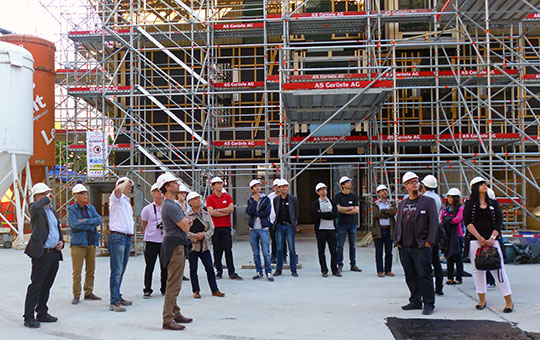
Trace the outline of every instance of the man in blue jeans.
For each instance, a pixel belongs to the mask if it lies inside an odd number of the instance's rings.
[[[283,260],[283,241],[286,236],[289,248],[290,260],[290,268],[293,277],[298,277],[296,268],[297,260],[295,249],[295,236],[297,224],[299,208],[298,198],[288,193],[289,188],[289,184],[286,179],[281,179],[278,185],[280,191],[280,195],[275,197],[273,202],[276,215],[274,226],[276,231],[277,253],[276,270],[273,276],[278,276],[282,274]]]
[[[352,184],[352,180],[346,176],[342,176],[339,181],[342,191],[335,196],[334,201],[338,208],[338,226],[337,230],[338,240],[338,270],[341,272],[343,268],[344,249],[345,238],[348,234],[349,244],[350,270],[356,272],[361,272],[362,270],[356,266],[356,251],[355,246],[357,230],[357,221],[359,210],[359,205],[357,196],[351,192]]]
[[[117,180],[115,188],[109,199],[109,228],[108,247],[110,258],[110,310],[117,312],[126,312],[125,306],[129,306],[133,303],[122,298],[120,288],[129,258],[131,246],[131,239],[134,233],[133,210],[128,196],[134,183],[127,177],[123,177]]]
[[[264,267],[267,281],[274,281],[271,271],[269,233],[269,228],[271,225],[269,218],[271,211],[271,203],[268,197],[263,192],[261,194],[260,181],[254,179],[248,184],[254,195],[248,199],[246,211],[250,218],[248,224],[250,228],[250,242],[253,253],[257,274],[253,279],[259,279],[263,277],[263,270],[261,265],[260,252],[260,248],[262,250],[264,261]]]

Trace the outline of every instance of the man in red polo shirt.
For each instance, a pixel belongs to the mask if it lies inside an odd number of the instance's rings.
[[[214,234],[212,237],[212,241],[214,252],[214,260],[217,272],[216,278],[221,280],[223,271],[222,260],[223,252],[225,252],[226,265],[228,270],[230,279],[237,280],[243,280],[235,271],[233,260],[232,248],[231,223],[231,214],[234,210],[234,203],[232,197],[227,193],[222,193],[223,185],[223,180],[219,177],[214,177],[211,181],[211,185],[214,193],[207,198],[206,203],[207,208],[212,218],[215,228]]]

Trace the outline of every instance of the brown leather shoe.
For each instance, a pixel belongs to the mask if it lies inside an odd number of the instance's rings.
[[[193,320],[194,319],[185,317],[181,314],[174,318],[174,321],[177,323],[189,323],[193,321]]]
[[[195,291],[197,292],[194,292],[193,296],[194,298],[199,299],[201,298],[200,292],[199,291]]]
[[[212,295],[218,297],[224,297],[225,295],[225,294],[221,292],[219,290],[214,292],[213,291]]]
[[[384,273],[380,272],[377,274],[379,278],[382,278],[386,275]]]
[[[385,275],[390,277],[394,277],[396,275],[391,272],[386,272]]]
[[[178,324],[174,321],[170,323],[163,323],[162,328],[168,330],[181,330],[185,329],[185,326],[183,325]]]
[[[102,300],[101,298],[97,296],[93,293],[90,294],[83,297],[85,298],[83,299],[88,300]]]

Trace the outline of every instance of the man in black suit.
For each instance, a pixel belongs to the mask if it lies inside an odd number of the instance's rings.
[[[418,176],[412,172],[407,172],[403,177],[402,181],[408,193],[408,197],[402,200],[399,204],[394,242],[399,249],[400,258],[405,274],[406,282],[411,294],[408,305],[402,306],[403,310],[423,309],[422,314],[429,315],[433,313],[435,300],[433,281],[431,275],[432,252],[431,247],[434,245],[438,226],[438,214],[435,202],[432,198],[419,194],[419,185]]]
[[[298,277],[296,265],[297,265],[297,258],[295,250],[295,236],[297,224],[299,208],[298,198],[296,196],[289,194],[289,184],[287,180],[281,179],[277,184],[280,190],[280,195],[273,198],[273,202],[276,218],[273,225],[276,231],[277,254],[276,269],[274,276],[278,276],[282,274],[283,260],[283,254],[284,240],[286,237],[289,248],[291,276]]]
[[[30,205],[30,214],[32,230],[32,235],[24,252],[32,259],[31,282],[28,287],[25,301],[24,320],[24,326],[31,328],[36,328],[40,327],[40,322],[55,322],[59,319],[48,313],[47,303],[50,291],[59,267],[59,262],[62,258],[61,250],[64,246],[64,243],[57,212],[51,204],[52,196],[50,188],[43,183],[38,183],[32,187],[32,195],[34,198],[34,203]],[[37,313],[37,321],[34,314]]]

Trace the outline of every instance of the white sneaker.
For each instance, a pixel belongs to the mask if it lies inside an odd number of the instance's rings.
[[[274,279],[271,273],[267,273],[269,274],[266,274],[266,280],[272,282],[274,281]]]

